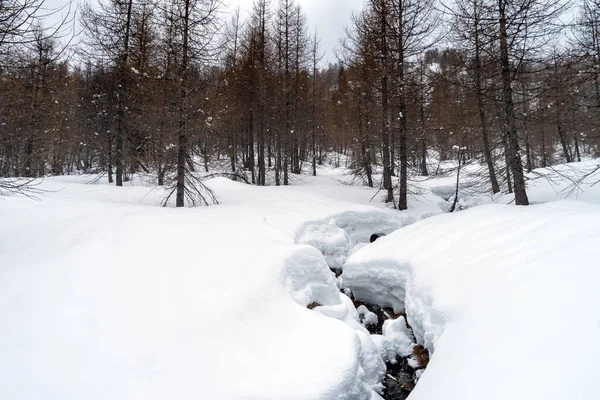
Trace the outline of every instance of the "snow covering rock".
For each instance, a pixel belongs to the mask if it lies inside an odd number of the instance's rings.
[[[440,215],[401,229],[353,254],[344,266],[343,284],[351,288],[357,298],[391,305],[396,310],[405,309],[416,339],[433,354],[428,366],[411,396],[411,400],[452,399],[585,399],[600,398],[600,370],[597,366],[600,350],[600,273],[597,251],[600,221],[600,208],[596,205],[565,201],[528,207],[488,205],[474,208],[460,213]]]
[[[327,224],[310,224],[306,225],[300,236],[296,240],[298,243],[307,244],[321,251],[327,262],[327,264],[333,268],[339,268],[345,263],[347,254],[352,246],[351,241],[346,231],[336,225],[332,218]]]
[[[377,325],[378,321],[378,318],[376,314],[367,309],[367,307],[363,305],[361,305],[357,308],[358,316],[359,314],[359,319],[363,325],[368,327],[369,326]]]
[[[384,322],[382,335],[372,335],[372,339],[375,343],[379,351],[380,357],[387,362],[395,363],[398,356],[402,357],[406,357],[412,354],[414,343],[411,337],[412,335],[406,324],[405,318],[401,316],[397,319],[389,319]]]
[[[340,303],[339,295],[339,291],[336,285],[336,280],[334,275],[331,271],[322,255],[314,247],[306,246],[304,248],[290,250],[284,261],[281,271],[281,279],[292,297],[297,303],[304,307],[314,302],[320,305],[335,305]]]
[[[396,354],[405,357],[411,354],[414,346],[414,342],[411,338],[412,334],[410,330],[407,326],[405,318],[401,316],[396,319],[389,319],[383,322],[382,332],[383,336],[390,338],[394,343],[396,347]]]
[[[326,219],[308,222],[296,234],[296,243],[311,245],[321,251],[331,269],[341,269],[353,247],[360,243],[368,243],[370,237],[374,232],[389,233],[415,221],[414,217],[400,214],[396,215],[385,210],[380,211],[358,212],[353,211],[340,213]]]

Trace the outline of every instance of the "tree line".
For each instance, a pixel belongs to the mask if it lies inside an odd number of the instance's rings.
[[[306,16],[295,0],[255,0],[248,16],[243,19],[239,10],[230,14],[219,0],[102,0],[98,3],[84,3],[77,17],[83,35],[76,45],[65,45],[53,27],[44,27],[43,0],[10,0],[0,3],[0,174],[6,189],[9,177],[33,178],[79,172],[99,174],[118,186],[140,172],[153,177],[156,184],[167,188],[166,204],[172,197],[176,206],[210,204],[215,199],[199,177],[214,172],[255,185],[287,185],[302,172],[314,175],[331,154],[343,154],[356,177],[369,186],[385,189],[387,202],[402,210],[407,209],[410,177],[436,174],[438,163],[449,160],[479,163],[482,167],[474,182],[489,193],[512,192],[518,205],[528,205],[525,171],[578,160],[597,153],[600,95],[600,0],[581,0],[575,4],[554,0],[458,0],[446,3],[433,0],[366,0],[361,11],[354,15],[338,50],[338,62],[324,65],[317,31],[310,31]],[[575,10],[576,20],[564,21],[569,10]]]

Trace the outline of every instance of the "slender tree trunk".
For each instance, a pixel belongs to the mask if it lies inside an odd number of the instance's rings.
[[[558,59],[555,54],[554,58],[555,92],[555,119],[557,134],[567,163],[573,162],[567,143],[563,125],[562,122],[561,110],[562,106],[560,92],[560,81],[558,67]]]
[[[458,152],[457,156],[458,160],[458,165],[456,183],[454,200],[449,212],[453,212],[457,209],[456,208],[458,202],[459,188],[460,178],[460,174],[462,163],[461,165],[462,159],[463,157],[461,152],[462,148],[460,148],[456,151]]]
[[[266,184],[265,148],[265,99],[266,95],[265,90],[266,85],[264,76],[266,64],[265,56],[266,36],[266,3],[260,3],[260,26],[259,49],[259,77],[258,81],[259,85],[258,114],[258,130],[257,134],[258,158],[258,185],[265,186]]]
[[[557,133],[567,164],[573,161],[572,160],[568,147],[566,140],[565,134],[563,128],[560,108],[558,99],[556,102],[555,118]]]
[[[421,176],[429,176],[427,165],[427,143],[426,132],[425,109],[426,93],[425,95],[426,85],[424,78],[424,61],[421,61],[420,70],[419,68],[420,76],[420,82],[419,80],[420,88],[419,113],[420,123],[419,121],[420,129],[419,127],[421,139],[420,142],[421,146],[420,153],[420,158]]]
[[[592,29],[592,43],[594,48],[593,61],[594,69],[593,76],[596,98],[597,106],[600,107],[600,79],[597,67],[600,62],[600,24],[596,21],[594,21]]]
[[[180,102],[178,136],[177,166],[176,187],[176,207],[185,207],[185,171],[187,152],[188,141],[187,136],[187,87],[189,47],[190,11],[190,0],[185,0],[184,5],[185,7],[183,23],[183,38],[181,74],[180,91]]]
[[[399,145],[400,173],[399,198],[398,207],[401,211],[408,209],[408,201],[407,197],[408,191],[408,165],[407,142],[407,127],[406,104],[406,97],[404,59],[404,14],[403,16],[404,7],[402,3],[398,8],[399,12],[398,21],[398,75],[399,95],[400,141]]]
[[[254,114],[251,109],[249,115],[247,141],[248,139],[248,145],[247,149],[248,159],[247,157],[248,167],[251,172],[251,180],[252,184],[256,184],[255,158],[254,130]]]
[[[530,105],[529,98],[529,89],[527,79],[525,76],[523,83],[523,90],[524,94],[523,105],[523,127],[525,139],[526,163],[527,172],[531,172],[533,169],[533,163],[531,153],[530,143],[529,122],[530,109],[529,106]]]
[[[367,177],[367,184],[369,187],[373,187],[372,170],[370,160],[368,145],[368,135],[367,131],[368,123],[363,126],[363,106],[362,108],[363,97],[359,95],[358,100],[358,116],[359,132],[361,144],[361,159],[362,167]]]
[[[513,193],[513,188],[511,178],[511,174],[510,161],[511,159],[510,154],[510,150],[508,146],[507,136],[506,133],[503,137],[503,143],[505,151],[505,157],[506,169],[505,167],[507,180],[508,193]]]
[[[542,122],[541,125],[541,130],[540,134],[541,138],[541,143],[542,149],[541,147],[542,156],[541,167],[545,169],[548,165],[547,158],[545,130],[544,127],[544,123]],[[544,117],[544,113],[542,110],[542,121],[545,119]]]
[[[112,150],[113,146],[112,139],[112,132],[108,133],[107,145],[108,149],[107,161],[108,177],[108,181],[109,183],[113,183],[113,166],[112,161],[113,157]]]
[[[316,92],[317,74],[317,62],[318,44],[316,30],[313,40],[313,49],[312,53],[313,59],[312,83],[311,120],[311,141],[312,163],[312,170],[313,176],[317,176],[317,167],[316,140],[316,132],[317,128],[316,117],[316,100],[317,96]]]
[[[518,136],[513,99],[512,82],[508,43],[507,24],[505,12],[506,0],[499,0],[499,18],[500,40],[502,75],[504,99],[504,107],[507,130],[507,143],[510,150],[508,154],[510,156],[509,165],[513,175],[515,200],[516,205],[530,205],[526,191],[525,181],[518,140]]]
[[[32,93],[30,109],[29,135],[25,143],[25,152],[24,167],[23,169],[26,177],[33,177],[37,175],[36,169],[33,164],[34,150],[36,144],[39,114],[39,109],[43,87],[45,83],[46,65],[44,58],[44,47],[43,38],[38,38],[39,42],[35,41],[38,47],[38,58],[36,61],[37,64],[34,68],[34,72]]]
[[[500,192],[500,186],[498,182],[494,165],[494,160],[492,155],[488,130],[487,125],[483,95],[482,80],[482,70],[480,54],[481,48],[479,30],[479,20],[477,16],[475,19],[475,27],[474,31],[475,35],[475,75],[476,93],[480,124],[480,129],[483,145],[484,156],[486,161],[490,181],[493,193],[495,194]],[[478,13],[477,6],[475,7],[475,12]]]
[[[393,202],[394,200],[392,181],[391,177],[392,173],[391,169],[389,124],[388,75],[389,69],[387,35],[387,0],[381,0],[382,7],[380,24],[382,63],[383,73],[381,79],[381,91],[382,101],[381,112],[382,136],[383,168],[383,188],[387,190],[386,203]]]
[[[121,58],[119,69],[118,111],[117,112],[116,143],[115,159],[116,173],[116,186],[123,186],[123,138],[125,134],[125,99],[127,91],[127,84],[126,79],[129,50],[129,41],[131,20],[132,8],[132,0],[128,0],[128,4],[125,29],[124,48],[124,52]]]
[[[533,169],[533,164],[529,139],[529,135],[527,133],[525,138],[526,152],[526,158],[527,172],[531,172]]]

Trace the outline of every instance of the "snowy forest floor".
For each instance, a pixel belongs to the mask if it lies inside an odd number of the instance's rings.
[[[600,271],[596,248],[600,234],[600,187],[590,175],[575,191],[572,184],[598,164],[588,161],[533,173],[528,188],[533,207],[509,207],[510,195],[488,196],[465,187],[460,197],[462,212],[447,215],[456,175],[416,182],[407,212],[386,209],[377,190],[351,184],[344,168],[320,167],[318,177],[298,176],[290,187],[256,187],[218,177],[206,182],[219,199],[219,206],[181,209],[159,207],[164,193],[136,179],[121,189],[104,183],[88,184],[92,176],[49,177],[39,185],[38,201],[21,197],[0,197],[0,398],[7,399],[292,399],[378,399],[382,395],[387,363],[399,356],[412,357],[416,340],[432,357],[409,399],[600,399],[600,367]],[[374,316],[354,304],[348,295],[401,316],[384,322],[380,333],[372,334],[364,328]],[[367,245],[372,233],[389,234]],[[329,268],[343,272],[338,279]]]

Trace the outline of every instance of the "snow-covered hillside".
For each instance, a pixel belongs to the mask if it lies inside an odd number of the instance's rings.
[[[432,359],[410,399],[597,398],[600,392],[594,385],[600,376],[594,360],[600,357],[600,266],[593,251],[599,237],[600,209],[590,192],[587,203],[570,201],[520,208],[504,205],[488,205],[453,214],[445,214],[447,202],[428,190],[411,198],[411,211],[400,212],[384,208],[373,189],[343,184],[338,170],[322,169],[319,177],[303,177],[291,187],[255,187],[219,178],[207,181],[220,200],[219,206],[190,209],[158,208],[163,193],[141,185],[118,188],[102,184],[86,185],[89,177],[50,178],[43,182],[39,201],[16,197],[0,198],[0,399],[195,399],[380,399],[386,358],[411,353],[410,332],[401,320],[387,321],[381,335],[372,335],[358,322],[374,318],[367,309],[356,310],[351,298],[340,292],[340,283],[352,289],[355,297],[404,311],[418,341],[432,352]],[[374,232],[390,234],[372,244],[365,244]],[[336,279],[329,266],[344,270],[340,280]]]

